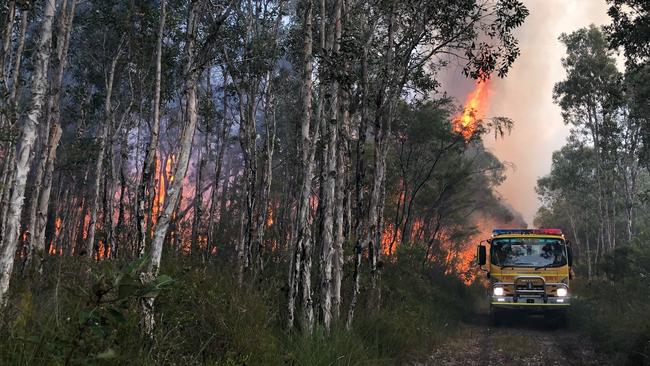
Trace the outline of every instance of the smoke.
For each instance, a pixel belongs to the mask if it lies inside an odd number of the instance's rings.
[[[522,0],[531,13],[517,33],[522,53],[505,79],[494,78],[489,93],[488,116],[505,116],[514,120],[515,125],[511,135],[495,141],[493,137],[486,136],[485,146],[501,160],[513,164],[507,173],[508,179],[497,189],[504,199],[531,224],[540,205],[535,189],[537,179],[549,173],[553,151],[559,150],[569,134],[570,127],[564,125],[559,107],[552,102],[553,85],[564,78],[561,60],[565,53],[564,46],[557,40],[561,33],[568,33],[591,24],[601,25],[609,23],[606,0]],[[474,88],[475,83],[462,77],[460,65],[450,65],[441,79],[442,89],[458,100],[460,104],[464,102],[467,94]]]

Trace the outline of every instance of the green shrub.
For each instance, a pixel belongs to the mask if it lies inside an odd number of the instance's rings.
[[[577,281],[573,285],[578,297],[572,310],[578,326],[587,330],[600,345],[602,350],[611,354],[617,364],[634,365],[650,365],[650,301],[650,279],[647,275],[650,263],[650,249],[637,246],[623,246],[607,255],[602,264],[602,269],[607,275],[607,279],[595,280],[591,282]]]
[[[370,276],[365,268],[362,276],[363,282],[352,332],[344,329],[348,303],[341,306],[342,319],[335,321],[330,334],[317,326],[313,335],[306,336],[297,331],[289,334],[284,328],[286,263],[270,262],[264,273],[239,289],[234,278],[235,269],[223,260],[206,264],[197,259],[168,257],[160,272],[166,274],[149,286],[140,285],[136,275],[143,262],[129,263],[110,261],[94,263],[78,258],[53,258],[46,263],[47,276],[34,278],[16,276],[12,284],[7,311],[2,314],[0,336],[0,365],[65,364],[133,364],[148,365],[171,364],[194,365],[390,365],[407,362],[425,355],[471,310],[476,291],[431,264],[426,265],[412,256],[402,254],[384,264],[380,280],[381,306],[374,304],[375,292],[370,290]],[[153,339],[141,334],[139,297],[153,292],[157,295],[155,303],[156,325]],[[348,291],[350,277],[348,273],[345,284]],[[350,292],[344,292],[344,301],[349,298]],[[318,315],[318,303],[313,308]]]

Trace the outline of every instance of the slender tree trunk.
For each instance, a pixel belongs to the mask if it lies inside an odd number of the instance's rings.
[[[10,0],[6,6],[7,12],[2,35],[2,47],[0,47],[0,91],[6,91],[8,82],[6,71],[7,60],[9,59],[11,47],[11,38],[14,25],[16,10],[16,4],[15,0]]]
[[[243,285],[244,274],[251,264],[252,258],[252,244],[255,227],[254,216],[256,205],[257,157],[256,136],[257,136],[255,119],[256,113],[256,92],[252,91],[253,87],[248,86],[248,93],[244,93],[242,89],[238,87],[239,92],[240,116],[240,124],[239,137],[244,163],[244,184],[245,204],[243,208],[243,230],[238,249],[238,281],[239,287]],[[247,84],[250,85],[256,83],[248,79]]]
[[[211,249],[215,244],[216,217],[218,204],[217,200],[223,162],[225,151],[228,144],[227,139],[230,133],[230,125],[228,117],[227,119],[228,107],[228,103],[227,90],[228,80],[227,75],[224,70],[223,74],[224,80],[223,109],[223,116],[221,130],[219,137],[219,148],[215,163],[215,172],[214,183],[212,188],[210,212],[209,217],[208,242],[208,247]],[[229,174],[225,175],[222,196],[223,198],[226,192],[226,188],[228,184]],[[219,215],[219,219],[221,219],[223,212],[223,208],[218,211]]]
[[[51,93],[48,102],[48,117],[52,126],[46,151],[45,168],[43,183],[43,187],[39,196],[36,214],[36,219],[33,231],[32,245],[35,250],[41,252],[45,250],[45,229],[48,215],[52,178],[56,156],[56,152],[62,133],[60,118],[60,97],[64,74],[67,63],[67,57],[73,21],[76,10],[77,0],[71,0],[69,12],[66,12],[67,7],[62,5],[61,12],[61,18],[58,31],[59,44],[57,46],[57,52],[58,66],[52,81]]]
[[[167,190],[167,198],[161,213],[154,227],[154,233],[151,245],[151,258],[147,270],[142,276],[142,282],[147,283],[153,280],[158,274],[162,256],[163,244],[169,228],[173,212],[178,205],[184,179],[186,175],[190,158],[193,138],[195,133],[197,121],[197,83],[201,70],[197,69],[195,63],[196,54],[195,47],[200,4],[194,1],[191,5],[187,25],[187,39],[185,47],[185,64],[183,72],[184,86],[184,101],[185,123],[179,144],[178,158],[174,172],[174,179]],[[144,312],[143,317],[144,332],[152,337],[154,324],[154,297],[143,298],[142,304]]]
[[[356,148],[356,174],[355,181],[356,203],[356,218],[355,229],[356,243],[354,249],[353,289],[347,315],[346,323],[346,327],[349,331],[352,327],[355,310],[360,289],[360,281],[361,261],[364,245],[363,241],[364,235],[365,199],[364,189],[365,175],[365,148],[369,115],[369,89],[368,60],[369,48],[373,38],[369,35],[362,52],[362,86],[361,117],[358,129],[358,138]],[[367,21],[365,27],[370,28]]]
[[[325,156],[325,164],[323,168],[326,172],[323,190],[323,229],[321,233],[321,297],[320,301],[322,321],[326,331],[330,330],[332,318],[332,289],[334,245],[335,240],[334,221],[336,194],[336,183],[341,172],[337,172],[339,123],[339,84],[335,74],[335,70],[326,70],[330,75],[332,79],[326,99],[329,100],[329,120],[326,125],[327,141],[327,148],[324,152]],[[334,15],[334,33],[330,41],[331,47],[331,59],[338,59],[341,34],[341,14],[342,0],[336,0]]]
[[[306,0],[303,27],[303,72],[301,98],[302,102],[301,132],[298,152],[301,165],[301,186],[300,190],[294,238],[295,242],[292,251],[289,280],[287,328],[292,329],[295,321],[296,301],[300,288],[302,288],[302,330],[309,335],[313,329],[314,319],[311,292],[311,230],[309,218],[313,165],[312,145],[317,135],[317,129],[312,137],[310,131],[312,112],[312,14],[313,4],[312,0]]]
[[[332,314],[334,319],[340,318],[341,294],[341,290],[343,278],[344,252],[343,246],[346,234],[345,225],[346,217],[349,221],[350,216],[346,211],[345,207],[346,199],[346,193],[350,194],[347,188],[349,165],[349,127],[350,123],[348,109],[349,97],[346,91],[341,91],[340,111],[341,127],[339,131],[339,143],[337,157],[337,168],[335,202],[335,235],[333,247],[333,261],[332,306]]]
[[[46,0],[43,12],[43,18],[36,47],[34,62],[34,69],[31,81],[31,98],[28,110],[23,117],[21,125],[22,131],[17,150],[16,161],[14,173],[15,175],[7,218],[6,234],[3,239],[4,243],[0,260],[0,308],[6,304],[6,296],[13,270],[15,254],[18,241],[26,181],[29,171],[32,150],[36,137],[36,129],[45,100],[47,80],[47,73],[51,49],[52,31],[52,25],[55,9],[55,0]]]
[[[2,194],[0,204],[0,250],[2,247],[6,233],[7,216],[9,208],[9,203],[11,195],[11,187],[13,187],[14,178],[13,173],[13,169],[15,165],[15,149],[10,147],[7,153],[5,165],[3,169],[3,178],[2,183],[5,188]]]
[[[62,134],[55,132],[51,134],[51,130],[53,122],[59,123],[58,106],[60,90],[63,78],[62,74],[65,67],[64,53],[67,53],[67,44],[69,40],[68,29],[68,0],[63,0],[60,8],[59,21],[57,33],[57,39],[56,60],[59,66],[55,70],[45,111],[44,123],[42,123],[42,138],[45,143],[41,147],[39,156],[36,160],[35,166],[34,185],[28,213],[29,213],[29,219],[27,229],[31,235],[28,241],[27,256],[27,262],[30,262],[32,254],[41,248],[36,242],[36,238],[40,235],[37,220],[37,216],[41,199],[41,190],[45,188],[45,180],[46,170],[52,149],[51,146],[54,145],[54,152],[58,144],[58,140]],[[58,116],[51,116],[55,108]],[[74,13],[74,4],[72,4],[72,10]],[[56,141],[51,141],[51,139],[56,139]],[[59,130],[61,126],[57,126]],[[44,248],[44,241],[42,245]]]
[[[257,223],[255,244],[257,251],[257,269],[259,272],[263,271],[263,257],[262,257],[264,242],[264,237],[269,211],[269,199],[273,175],[272,169],[273,165],[273,158],[275,149],[276,127],[275,102],[272,87],[272,77],[270,71],[267,75],[267,88],[265,94],[265,115],[264,119],[265,123],[265,136],[264,157],[262,161],[262,174],[260,184],[260,191],[257,218]]]
[[[91,206],[90,220],[86,242],[86,257],[93,258],[95,239],[97,216],[100,194],[101,183],[103,175],[103,165],[106,154],[106,150],[110,129],[113,122],[112,97],[115,75],[117,64],[122,53],[122,44],[119,45],[116,55],[113,58],[107,75],[106,86],[106,94],[104,106],[104,121],[101,134],[99,140],[99,149],[94,169],[95,179],[92,195],[93,199]]]
[[[192,224],[191,241],[192,255],[199,254],[201,250],[199,244],[200,228],[202,213],[203,198],[202,188],[202,180],[203,171],[207,162],[206,159],[208,149],[206,147],[205,151],[199,150],[199,154],[198,158],[199,162],[196,166],[195,179],[194,208]],[[209,133],[206,133],[205,139],[207,144],[209,138]]]
[[[162,45],[164,34],[166,15],[166,0],[161,0],[161,18],[158,31],[156,50],[155,83],[153,114],[153,120],[150,133],[151,135],[149,143],[146,150],[138,192],[137,212],[138,242],[138,254],[141,258],[145,253],[147,233],[146,216],[145,211],[151,206],[152,192],[154,191],[153,184],[153,175],[152,173],[155,169],[156,152],[158,147],[160,126],[160,109],[162,66],[161,62],[162,54]],[[150,217],[153,213],[149,212]]]
[[[11,127],[16,121],[17,102],[16,98],[19,85],[18,81],[21,73],[21,62],[24,48],[26,31],[28,23],[28,11],[23,9],[21,12],[21,22],[18,40],[18,45],[15,53],[11,87],[9,89],[9,96],[4,106],[0,101],[0,128],[5,127]],[[4,182],[0,204],[0,243],[4,241],[4,237],[6,232],[7,216],[9,208],[9,202],[14,181],[14,170],[15,166],[16,150],[12,144],[8,142],[7,146],[6,161],[3,170]],[[11,21],[12,27],[7,29],[8,34],[5,34],[6,40],[2,47],[7,47],[7,53],[10,45],[11,31],[13,27],[13,14],[12,17]],[[0,91],[6,92],[8,75],[4,71],[5,67],[3,63],[3,75],[0,81],[5,84],[4,90],[0,88]],[[6,54],[2,58],[2,62],[5,62],[5,57],[10,56]],[[8,108],[8,110],[1,111],[2,108]]]
[[[120,196],[118,210],[118,217],[116,225],[116,237],[112,249],[111,257],[118,258],[121,254],[119,253],[125,249],[120,248],[121,239],[128,237],[128,233],[126,233],[126,228],[124,224],[126,211],[125,204],[125,197],[127,194],[127,189],[126,168],[127,163],[125,159],[122,159],[121,165],[119,170],[120,172]],[[123,139],[122,149],[126,148],[126,133]],[[126,156],[122,157],[126,158]]]

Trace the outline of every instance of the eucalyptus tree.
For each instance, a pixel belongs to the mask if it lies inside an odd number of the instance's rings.
[[[158,147],[160,131],[161,117],[161,99],[162,77],[162,62],[163,42],[167,12],[166,6],[167,0],[162,0],[160,4],[160,10],[159,23],[156,41],[154,86],[153,109],[153,120],[150,126],[150,138],[146,148],[138,190],[138,200],[136,210],[137,221],[138,243],[137,249],[139,256],[145,255],[147,233],[146,216],[146,212],[151,212],[150,207],[151,205],[153,185],[153,176],[155,168],[156,152]]]
[[[32,233],[30,246],[33,250],[28,253],[28,257],[35,252],[43,259],[45,250],[45,234],[56,153],[62,133],[61,114],[61,97],[64,75],[66,67],[74,17],[76,12],[77,0],[64,0],[59,10],[58,27],[56,37],[57,41],[54,66],[52,72],[52,78],[46,110],[44,125],[49,127],[50,132],[35,167],[36,171],[34,182],[35,189],[32,196],[28,226]]]
[[[631,67],[647,64],[650,60],[650,3],[644,0],[606,0],[609,5],[608,14],[612,20],[612,24],[604,27],[610,42],[610,46],[615,49],[621,47],[624,49],[627,64]]]
[[[595,153],[594,148],[574,140],[553,153],[551,171],[548,175],[538,179],[536,190],[542,201],[546,214],[541,210],[535,222],[541,226],[553,224],[558,225],[565,224],[576,246],[576,253],[585,254],[579,257],[581,263],[587,267],[587,274],[590,279],[594,273],[594,267],[603,253],[599,245],[593,246],[599,242],[597,227],[600,219],[597,211],[592,208],[598,205],[599,192],[597,187]]]
[[[18,133],[16,124],[18,109],[18,92],[21,85],[22,63],[31,8],[29,3],[24,4],[11,1],[6,4],[4,26],[2,37],[2,46],[0,50],[0,93],[3,97],[0,101],[0,152],[3,157],[2,171],[0,178],[0,242],[6,232],[7,217],[11,188],[13,181],[13,170],[15,166],[15,150],[14,146]],[[12,35],[18,26],[17,37],[12,44]],[[20,14],[20,24],[16,25],[16,18]]]
[[[276,63],[279,58],[278,38],[283,27],[282,19],[286,0],[240,1],[235,8],[223,51],[223,58],[237,96],[239,127],[238,135],[244,162],[244,182],[245,206],[241,212],[242,236],[238,245],[238,282],[242,284],[245,270],[252,265],[254,252],[257,251],[258,261],[261,260],[261,251],[268,208],[268,191],[270,184],[274,137],[273,116],[269,113],[273,107],[271,100]],[[262,174],[259,175],[257,137],[258,105],[264,105],[263,115],[266,139],[262,167]]]
[[[32,158],[32,151],[36,138],[37,127],[43,106],[46,101],[47,73],[50,59],[52,35],[52,26],[55,10],[55,0],[45,0],[43,7],[36,46],[36,50],[34,54],[34,70],[31,76],[29,105],[20,120],[21,135],[18,141],[14,171],[14,177],[7,216],[6,232],[3,236],[3,245],[0,260],[0,306],[4,306],[14,265],[15,254],[18,242],[20,227],[20,222],[23,206],[26,183]]]
[[[153,229],[153,238],[150,248],[151,258],[146,270],[142,275],[143,282],[147,283],[158,277],[162,255],[163,244],[171,222],[173,212],[177,206],[183,182],[187,172],[198,117],[197,102],[197,91],[199,78],[212,61],[221,40],[221,28],[230,14],[233,0],[226,2],[206,0],[199,0],[188,3],[188,14],[185,29],[185,38],[183,64],[181,78],[183,85],[183,127],[177,153],[178,158],[173,169],[174,181],[169,185],[166,194],[167,199]],[[150,297],[143,300],[143,322],[145,332],[151,336],[154,325],[154,298]]]
[[[596,177],[599,201],[598,208],[601,221],[601,242],[607,245],[607,250],[613,249],[616,245],[615,205],[613,196],[615,180],[615,158],[617,121],[622,91],[622,82],[623,76],[617,69],[612,53],[609,49],[604,34],[594,25],[569,34],[563,34],[560,38],[567,48],[567,56],[561,61],[567,73],[566,79],[556,84],[554,88],[554,99],[562,109],[562,113],[565,123],[575,126],[587,136],[594,148],[595,160],[597,172]]]
[[[355,251],[356,261],[354,276],[355,287],[348,312],[347,325],[351,327],[359,288],[359,265],[362,251],[368,247],[373,290],[377,289],[379,253],[383,223],[383,215],[385,191],[386,157],[389,149],[396,105],[407,89],[415,93],[424,93],[436,87],[435,72],[447,63],[450,55],[464,61],[464,74],[474,78],[485,78],[494,73],[504,77],[519,53],[513,30],[522,24],[528,12],[521,2],[513,0],[501,1],[484,1],[398,1],[380,2],[372,6],[377,9],[367,13],[376,15],[376,20],[368,22],[374,35],[366,46],[372,51],[368,53],[378,56],[369,60],[367,70],[363,69],[359,80],[367,80],[368,91],[362,91],[372,107],[365,117],[374,138],[373,178],[369,188],[370,194],[364,219],[363,230],[357,234]]]
[[[301,2],[298,14],[301,20],[302,45],[301,106],[300,133],[298,139],[296,151],[300,161],[298,200],[292,247],[290,249],[289,288],[287,306],[287,326],[290,330],[294,327],[297,299],[301,299],[301,325],[304,332],[311,333],[314,325],[314,318],[312,292],[311,288],[312,242],[311,225],[309,221],[309,215],[313,173],[314,151],[315,141],[319,135],[319,123],[312,124],[312,108],[313,84],[312,80],[313,64],[313,27],[314,5],[313,0],[306,0]]]

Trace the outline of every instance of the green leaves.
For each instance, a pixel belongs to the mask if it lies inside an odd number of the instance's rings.
[[[168,288],[174,283],[173,279],[166,275],[160,275],[145,288],[145,293],[141,296],[147,298],[152,298],[157,296],[159,292]]]
[[[161,275],[149,281],[144,272],[149,261],[149,257],[143,257],[127,264],[117,271],[109,267],[98,272],[93,272],[94,279],[90,286],[90,291],[82,287],[76,289],[70,288],[72,293],[86,298],[86,306],[79,310],[77,319],[78,329],[78,334],[71,343],[71,353],[77,353],[76,349],[85,347],[88,336],[96,340],[90,344],[106,347],[114,344],[121,330],[132,327],[134,322],[139,322],[139,301],[143,298],[153,298],[161,292],[170,288],[175,282],[169,275]],[[106,350],[91,356],[98,360],[107,360],[117,358],[118,354],[113,348],[107,347]]]

